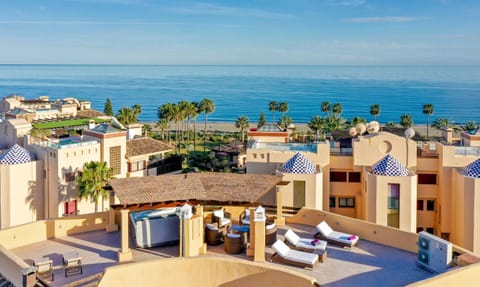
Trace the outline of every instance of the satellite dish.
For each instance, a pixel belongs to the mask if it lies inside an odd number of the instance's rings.
[[[349,130],[350,137],[351,136],[353,137],[357,135],[357,131],[355,127],[351,127]]]
[[[365,133],[366,129],[366,128],[365,124],[361,123],[360,123],[356,125],[355,128],[358,134],[361,135],[364,133]]]
[[[415,134],[415,132],[413,128],[409,128],[405,130],[405,137],[409,139],[411,139]]]
[[[377,133],[380,129],[380,124],[376,121],[370,121],[372,122],[368,123],[366,128],[368,133],[370,134]]]

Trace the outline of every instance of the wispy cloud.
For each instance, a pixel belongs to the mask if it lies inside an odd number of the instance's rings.
[[[98,4],[115,4],[126,5],[141,4],[139,3],[143,1],[141,0],[68,0],[66,1],[73,2],[87,3]]]
[[[192,25],[197,26],[214,26],[219,27],[230,28],[245,27],[241,25],[220,23],[206,23],[184,22],[160,22],[138,21],[100,21],[78,20],[0,20],[0,25],[4,24],[5,25],[52,25],[75,26],[101,25],[108,26],[136,26],[163,25],[186,26]]]
[[[171,13],[189,15],[203,15],[226,16],[251,17],[267,19],[279,19],[291,18],[295,17],[291,14],[273,12],[265,10],[260,9],[244,8],[228,6],[219,5],[207,3],[199,3],[192,6],[186,7],[173,7],[168,9]]]
[[[384,16],[380,17],[361,17],[349,18],[343,19],[344,22],[359,23],[376,23],[380,22],[387,23],[411,22],[412,22],[425,19],[428,17],[419,17],[399,16]]]
[[[364,0],[327,0],[326,3],[327,5],[332,6],[359,6],[363,5],[368,1]]]

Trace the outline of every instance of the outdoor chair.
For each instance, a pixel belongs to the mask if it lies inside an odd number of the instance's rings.
[[[324,262],[327,256],[327,252],[326,250],[327,246],[327,242],[322,240],[316,239],[311,239],[299,237],[293,230],[289,229],[284,235],[286,243],[294,249],[307,252],[312,252],[318,254],[320,262]]]
[[[216,210],[212,212],[212,223],[216,223],[218,228],[222,228],[227,227],[230,225],[231,225],[231,215],[229,212],[225,212],[224,209],[219,209],[221,210]]]
[[[36,268],[37,276],[42,279],[48,279],[52,281],[54,281],[53,262],[50,258],[46,257],[44,257],[40,259],[35,261],[34,264]]]
[[[239,219],[239,223],[245,225],[250,225],[250,210],[247,208],[240,214]]]
[[[228,233],[225,235],[224,242],[225,243],[224,248],[225,252],[229,253],[230,254],[239,254],[243,252],[245,248],[245,237],[240,234]]]
[[[319,263],[319,257],[317,254],[290,249],[282,240],[278,240],[271,246],[275,252],[270,258],[270,261],[274,261],[288,264],[290,265],[313,269],[315,265]]]
[[[74,251],[63,254],[63,264],[65,273],[65,277],[67,277],[71,275],[83,274],[82,259],[76,251]]]
[[[277,239],[277,227],[275,223],[273,222],[267,222],[265,226],[265,243],[266,245],[270,245],[274,244]]]
[[[219,245],[219,244],[223,243],[223,231],[217,228],[218,227],[212,224],[206,224],[206,229],[205,233],[206,241],[207,245]]]
[[[335,231],[324,221],[323,221],[315,227],[319,231],[314,236],[315,239],[323,239],[331,243],[345,247],[353,247],[358,242],[359,238],[358,236],[346,233],[339,232]]]

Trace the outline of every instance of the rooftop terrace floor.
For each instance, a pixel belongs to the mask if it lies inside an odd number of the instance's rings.
[[[276,263],[270,263],[297,271],[316,278],[320,286],[402,286],[435,276],[434,275],[416,266],[416,254],[361,239],[353,249],[339,247],[329,244],[327,248],[328,256],[326,262],[318,264],[313,270],[304,269]],[[104,271],[105,268],[119,264],[116,260],[118,251],[120,247],[120,232],[107,233],[103,231],[96,231],[53,239],[17,248],[12,250],[19,257],[27,261],[33,260],[46,256],[50,257],[53,261],[55,278],[54,282],[47,282],[52,286],[63,286],[69,283]],[[179,249],[177,245],[144,249],[132,248],[134,261],[141,261],[178,256]],[[62,254],[76,250],[82,258],[83,268],[83,274],[65,277],[62,262]],[[301,225],[291,225],[278,229],[278,238],[282,239],[287,228],[291,228],[302,237],[312,237],[315,231],[313,227]],[[224,253],[223,245],[208,247],[207,256],[233,256]],[[244,255],[236,255],[239,260],[252,260]],[[267,248],[266,260],[272,253],[272,248]]]

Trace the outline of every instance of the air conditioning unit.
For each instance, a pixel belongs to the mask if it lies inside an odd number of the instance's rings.
[[[445,272],[452,262],[452,243],[442,239],[429,233],[423,231],[419,233],[418,248],[418,259],[417,264],[421,267],[429,271],[434,273],[438,273]]]

